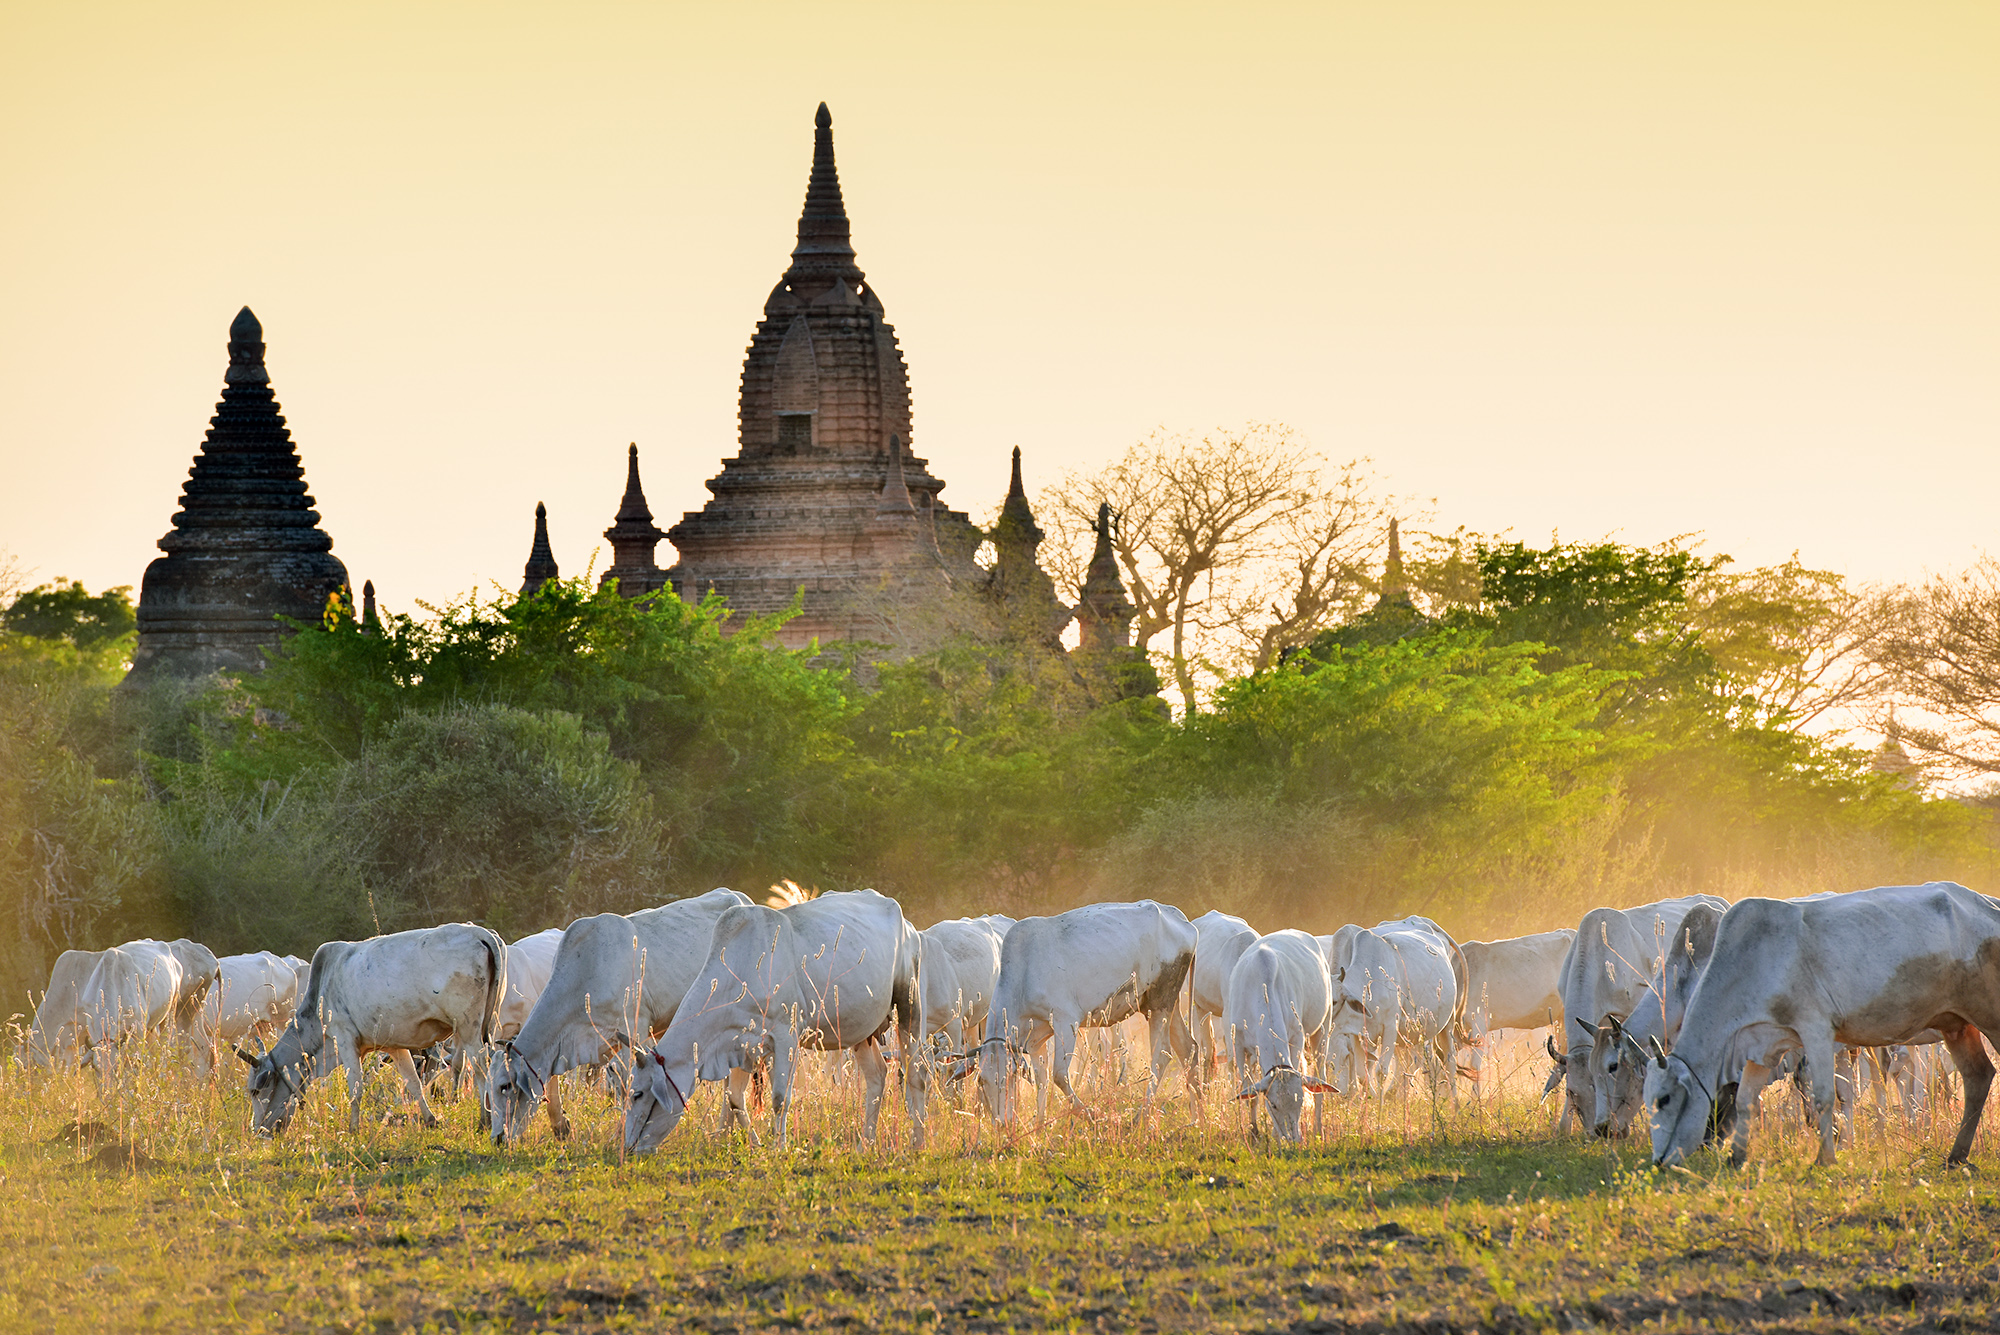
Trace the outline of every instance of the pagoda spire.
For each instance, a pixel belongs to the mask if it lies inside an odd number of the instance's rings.
[[[822,101],[815,116],[815,148],[808,188],[798,224],[796,243],[786,275],[787,280],[837,277],[858,281],[864,276],[857,266],[835,162],[830,111]]]
[[[547,528],[545,503],[537,502],[535,532],[530,555],[524,569],[524,582],[520,591],[524,594],[533,594],[549,581],[559,578],[559,570],[551,548]]]
[[[613,562],[600,579],[600,587],[616,582],[619,592],[629,598],[668,587],[667,573],[656,565],[655,554],[657,543],[667,535],[656,526],[644,496],[640,479],[636,442],[628,446],[628,470],[625,491],[613,525],[603,534],[613,547]]]
[[[361,626],[363,633],[380,634],[380,622],[377,610],[375,588],[371,580],[364,581]]]
[[[224,388],[204,441],[190,469],[171,529],[157,544],[163,553],[144,572],[137,614],[138,638],[128,680],[141,681],[159,672],[190,676],[257,670],[286,632],[282,618],[316,623],[324,614],[329,596],[349,588],[345,566],[331,554],[332,540],[320,527],[298,453],[270,385],[261,323],[246,305],[229,324]]]
[[[1409,594],[1401,550],[1398,520],[1392,517],[1389,524],[1388,549],[1377,604],[1377,608],[1413,608],[1414,604]]]

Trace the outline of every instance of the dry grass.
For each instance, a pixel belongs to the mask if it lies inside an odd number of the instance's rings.
[[[1138,1125],[1132,1085],[1094,1092],[1095,1117],[1066,1114],[1008,1144],[967,1113],[939,1105],[930,1149],[910,1154],[900,1108],[885,1110],[883,1145],[857,1147],[858,1092],[820,1070],[800,1102],[788,1150],[715,1135],[712,1091],[655,1157],[622,1163],[615,1101],[596,1090],[573,1094],[574,1140],[556,1143],[541,1124],[519,1150],[495,1151],[476,1133],[470,1101],[448,1105],[438,1132],[402,1122],[389,1078],[376,1077],[364,1131],[350,1137],[339,1080],[318,1087],[284,1140],[253,1140],[234,1071],[221,1089],[196,1084],[153,1049],[103,1098],[87,1076],[27,1083],[11,1070],[0,1093],[0,1245],[14,1262],[0,1296],[0,1330],[531,1330],[536,1329],[1239,1330],[1627,1328],[1784,1330],[1993,1329],[2000,1300],[2000,1198],[1983,1175],[1941,1168],[1949,1118],[1925,1137],[1863,1117],[1860,1141],[1833,1171],[1813,1170],[1803,1129],[1772,1119],[1740,1173],[1703,1154],[1688,1173],[1651,1174],[1642,1147],[1556,1139],[1538,1101],[1540,1066],[1521,1056],[1505,1096],[1435,1113],[1420,1092],[1385,1106],[1330,1105],[1325,1140],[1291,1152],[1248,1140],[1237,1105],[1215,1091],[1199,1114],[1177,1093],[1153,1124]],[[1987,1133],[1974,1158],[2000,1172],[2000,1145]]]

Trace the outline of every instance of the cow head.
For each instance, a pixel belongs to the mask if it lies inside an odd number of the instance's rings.
[[[998,1126],[1010,1126],[1013,1116],[1013,1088],[1016,1076],[1032,1074],[1027,1058],[1017,1043],[1003,1035],[987,1037],[978,1045],[975,1060],[982,1100],[988,1114]]]
[[[1593,1083],[1596,1097],[1594,1130],[1599,1137],[1612,1137],[1625,1135],[1641,1104],[1643,1077],[1647,1054],[1618,1016],[1608,1016],[1598,1028],[1592,1052]]]
[[[1553,1064],[1542,1092],[1544,1099],[1564,1084],[1567,1071],[1568,1055],[1557,1048],[1552,1035],[1545,1040],[1546,1051]]]
[[[1254,1083],[1247,1082],[1238,1095],[1238,1099],[1253,1099],[1262,1095],[1270,1111],[1274,1135],[1280,1143],[1296,1145],[1302,1142],[1301,1125],[1305,1094],[1308,1090],[1322,1094],[1333,1091],[1333,1085],[1307,1078],[1289,1065],[1275,1066]]]
[[[502,1146],[524,1134],[543,1095],[546,1081],[530,1061],[518,1051],[514,1041],[510,1040],[499,1047],[493,1058],[491,1091],[492,1103],[491,1137],[495,1146]]]
[[[251,1066],[247,1087],[251,1105],[253,1130],[262,1135],[281,1134],[289,1124],[307,1080],[298,1063],[282,1060],[277,1049],[257,1057],[242,1049],[237,1049],[237,1056]]]
[[[1644,1101],[1651,1114],[1654,1167],[1663,1169],[1682,1161],[1704,1142],[1714,1110],[1714,1100],[1695,1071],[1679,1056],[1669,1057],[1655,1039],[1644,1079]]]
[[[651,1153],[678,1124],[687,1111],[687,1096],[692,1092],[697,1078],[698,1062],[681,1063],[679,1071],[670,1069],[668,1060],[657,1047],[647,1048],[632,1045],[634,1054],[630,1100],[624,1124],[624,1142],[627,1153]],[[620,1035],[620,1042],[630,1042]]]

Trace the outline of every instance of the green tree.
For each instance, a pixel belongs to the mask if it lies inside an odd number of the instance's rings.
[[[61,579],[18,594],[0,616],[0,627],[11,633],[67,643],[85,651],[95,651],[122,640],[136,632],[136,616],[128,586],[113,587],[93,596],[77,581]]]

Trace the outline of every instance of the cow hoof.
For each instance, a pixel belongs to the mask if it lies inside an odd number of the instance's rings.
[[[553,1126],[551,1131],[557,1140],[566,1140],[570,1138],[572,1129],[570,1123],[566,1120]]]
[[[421,1119],[422,1125],[428,1129],[435,1129],[441,1126],[441,1121],[435,1114],[425,1114]]]

